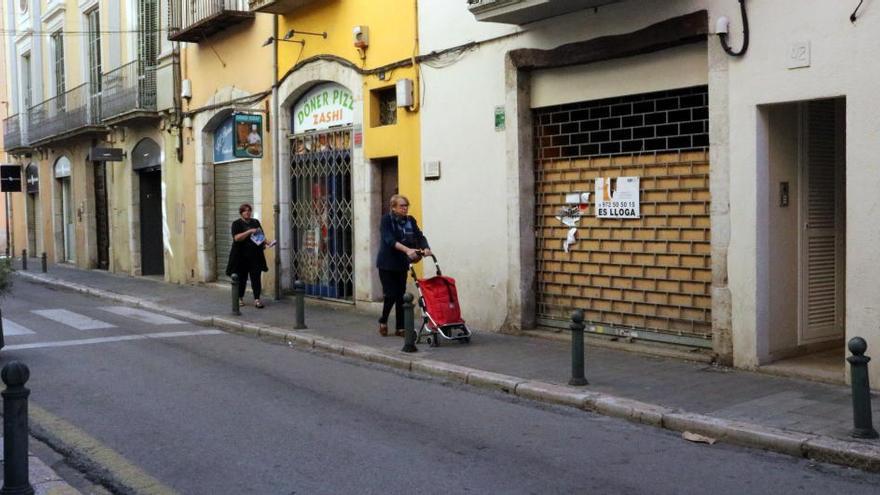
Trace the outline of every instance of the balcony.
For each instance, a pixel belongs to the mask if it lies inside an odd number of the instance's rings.
[[[27,129],[22,124],[21,114],[16,114],[4,119],[3,124],[4,146],[6,153],[15,154],[29,149],[28,142]]]
[[[249,6],[251,11],[256,12],[279,14],[284,14],[289,13],[296,9],[315,2],[315,0],[249,0]]]
[[[93,93],[88,82],[32,107],[28,111],[28,137],[32,146],[42,145],[54,141],[84,134],[104,132],[105,128],[100,124],[100,113],[101,102],[100,93]]]
[[[616,3],[622,0],[467,0],[468,8],[478,21],[521,25],[564,14],[608,4]]]
[[[198,43],[217,33],[229,27],[254,18],[255,14],[249,10],[248,0],[170,0],[169,40],[173,41]]]
[[[156,66],[144,66],[142,62],[136,60],[107,73],[102,76],[101,109],[102,121],[108,125],[141,118],[157,117],[156,106]]]

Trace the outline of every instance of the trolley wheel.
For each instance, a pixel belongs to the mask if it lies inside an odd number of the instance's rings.
[[[437,336],[436,335],[432,335],[432,336],[427,337],[427,343],[428,343],[430,347],[438,347],[439,345],[439,340]]]
[[[463,337],[460,341],[465,344],[469,344],[470,342],[470,337]]]

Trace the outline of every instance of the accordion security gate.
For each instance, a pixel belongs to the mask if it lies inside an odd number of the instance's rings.
[[[293,281],[301,280],[305,283],[307,295],[349,301],[353,300],[354,279],[353,270],[353,221],[351,165],[352,128],[344,128],[323,132],[298,135],[291,138],[291,197],[290,202]]]

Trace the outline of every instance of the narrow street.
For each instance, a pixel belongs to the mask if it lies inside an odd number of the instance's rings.
[[[31,369],[32,424],[36,435],[71,455],[71,462],[120,492],[209,494],[374,493],[780,493],[877,493],[880,476],[727,445],[692,444],[671,433],[577,411],[546,406],[337,358],[297,350],[182,322],[161,315],[18,280],[12,297],[3,302],[7,346],[1,353],[4,362],[23,360]]]

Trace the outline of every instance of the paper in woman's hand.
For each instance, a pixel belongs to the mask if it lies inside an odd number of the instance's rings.
[[[265,236],[261,229],[256,231],[256,232],[252,234],[250,238],[255,244],[260,245],[265,242]]]

